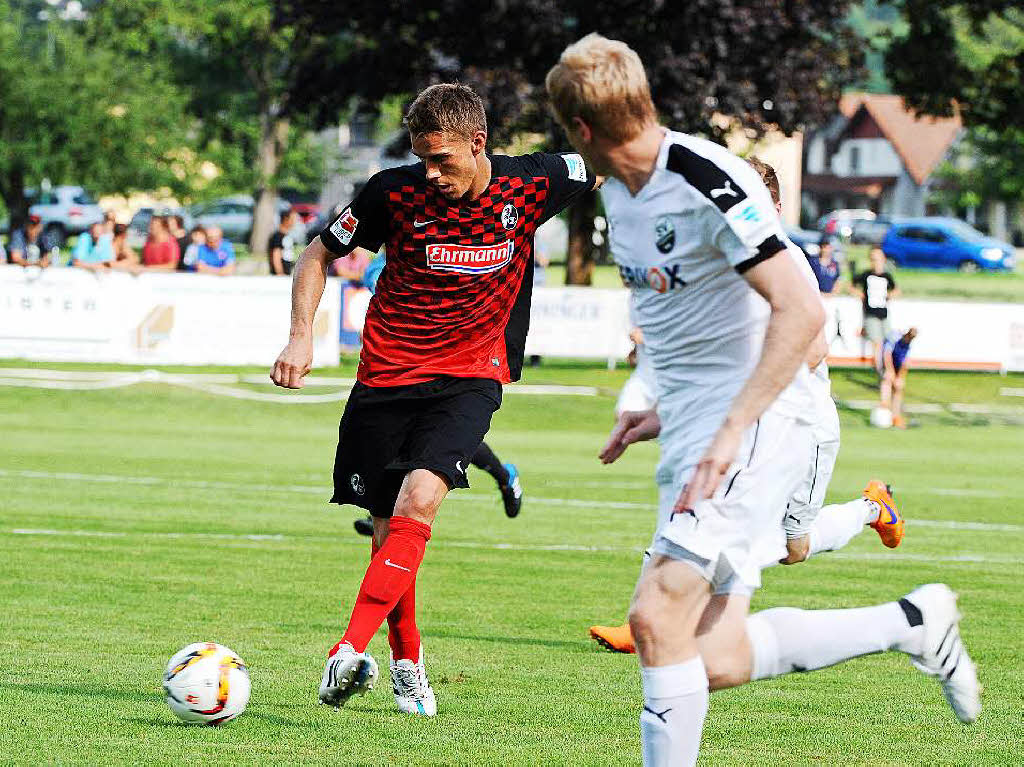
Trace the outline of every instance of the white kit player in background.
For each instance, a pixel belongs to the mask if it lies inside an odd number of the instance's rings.
[[[759,586],[762,557],[782,558],[786,550],[781,516],[813,457],[814,398],[805,359],[825,320],[821,302],[786,252],[787,242],[766,187],[751,167],[719,145],[659,127],[641,61],[627,45],[592,34],[565,50],[545,82],[556,116],[572,144],[597,174],[610,177],[601,190],[610,224],[610,248],[633,291],[633,306],[657,384],[662,455],[657,474],[660,507],[669,513],[634,595],[630,623],[640,657],[644,704],[639,723],[645,765],[695,765],[711,688],[718,689],[792,672],[819,669],[862,655],[888,650],[906,652],[920,670],[937,677],[958,719],[973,722],[981,708],[975,668],[960,641],[956,596],[943,584],[924,585],[900,600],[865,608],[832,610],[769,609],[748,617],[751,593]]]

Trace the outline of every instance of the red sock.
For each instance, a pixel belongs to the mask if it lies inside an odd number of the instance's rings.
[[[431,534],[429,526],[406,517],[392,517],[388,537],[370,562],[363,580],[342,642],[351,644],[356,651],[363,652],[374,634],[412,585],[424,554],[426,544]],[[404,610],[400,619],[403,625],[403,640],[406,620]],[[414,611],[414,593],[412,599],[410,614]],[[416,646],[418,660],[418,630]]]
[[[387,617],[389,628],[388,638],[394,660],[408,659],[418,663],[421,639],[415,616],[415,594],[416,586],[414,580]]]

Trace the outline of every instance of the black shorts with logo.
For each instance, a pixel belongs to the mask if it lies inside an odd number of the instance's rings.
[[[443,377],[422,383],[402,386],[372,387],[357,382],[352,390],[339,426],[339,438],[334,467],[334,492],[331,503],[360,505],[376,517],[390,518],[405,474],[415,469],[428,469],[442,476],[451,488],[469,488],[466,473],[471,459],[488,431],[492,415],[501,406],[502,384],[492,379]]]

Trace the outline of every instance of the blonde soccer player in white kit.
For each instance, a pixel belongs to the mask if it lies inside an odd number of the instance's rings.
[[[718,145],[659,127],[640,57],[624,44],[591,34],[565,50],[545,82],[556,116],[571,142],[596,174],[609,177],[602,190],[614,256],[634,292],[634,311],[657,382],[662,455],[657,474],[660,507],[672,510],[655,538],[652,560],[641,575],[630,611],[630,625],[637,644],[644,697],[639,724],[645,765],[695,765],[711,690],[792,672],[819,669],[865,654],[888,650],[904,651],[920,670],[937,678],[957,718],[970,723],[981,711],[976,672],[960,638],[955,594],[943,584],[928,584],[895,601],[865,608],[810,611],[779,607],[748,616],[751,593],[759,586],[762,557],[786,553],[781,514],[812,457],[814,440],[808,414],[814,409],[805,358],[825,319],[819,299],[786,253],[787,242],[765,187],[753,168]]]
[[[811,422],[814,451],[799,484],[787,501],[782,525],[786,536],[786,556],[780,560],[773,559],[771,550],[762,562],[762,568],[780,564],[795,564],[806,561],[814,554],[842,549],[867,526],[873,528],[886,548],[896,548],[901,544],[904,531],[904,519],[896,507],[887,484],[880,480],[870,480],[860,498],[841,504],[823,505],[841,444],[839,418],[831,393],[831,386],[826,362],[827,346],[823,331],[811,345],[805,360],[810,371],[809,387],[814,406],[807,419]],[[613,463],[634,442],[656,438],[661,426],[656,412],[657,400],[654,375],[642,345],[637,346],[637,367],[624,386],[616,405],[617,422],[599,456],[604,464]],[[590,635],[597,643],[611,651],[629,653],[636,652],[631,632],[628,623],[618,626],[591,626]],[[778,180],[773,167],[751,156],[747,161],[758,173],[771,196],[776,212],[781,215],[781,200]],[[817,282],[801,250],[788,246],[789,253],[809,284],[816,288]],[[671,507],[659,509],[658,529],[667,520]]]

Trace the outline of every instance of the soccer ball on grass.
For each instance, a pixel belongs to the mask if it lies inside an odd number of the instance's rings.
[[[240,657],[229,648],[210,642],[202,642],[188,645],[173,655],[168,663],[162,680],[168,706],[180,718],[188,722],[212,725],[219,725],[236,717],[243,712],[249,700],[251,687],[248,669]]]

